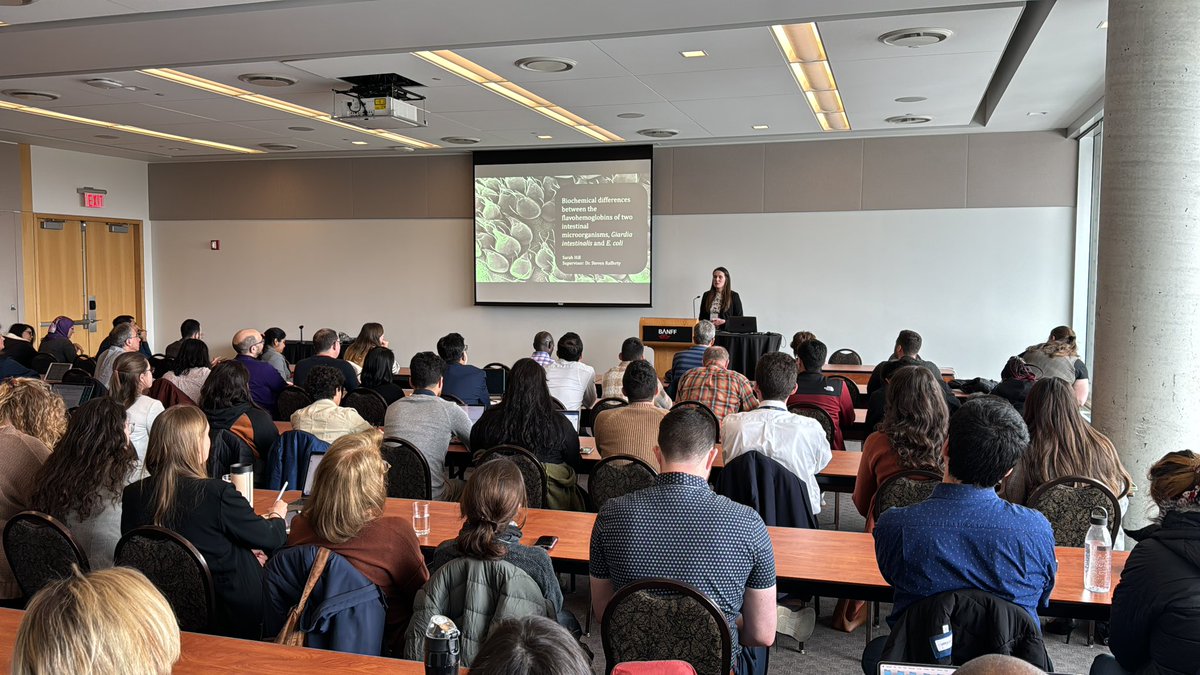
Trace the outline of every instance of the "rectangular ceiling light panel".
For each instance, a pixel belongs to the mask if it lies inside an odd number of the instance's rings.
[[[802,24],[772,25],[771,32],[789,66],[791,72],[823,130],[828,131],[840,131],[851,130],[831,67],[818,29],[815,23]]]

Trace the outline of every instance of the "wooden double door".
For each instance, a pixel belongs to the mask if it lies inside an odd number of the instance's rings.
[[[144,297],[142,243],[142,222],[136,221],[35,215],[25,226],[26,303],[39,334],[38,343],[56,316],[68,316],[78,323],[72,340],[83,347],[85,353],[94,355],[111,329],[113,317],[125,314],[132,315],[139,324],[144,326]],[[28,290],[31,281],[33,286],[32,298]]]

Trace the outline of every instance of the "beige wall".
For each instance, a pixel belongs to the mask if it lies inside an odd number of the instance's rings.
[[[21,320],[19,309],[23,301],[21,277],[22,262],[21,255],[21,223],[23,172],[19,145],[0,142],[0,326],[5,332],[10,324]]]

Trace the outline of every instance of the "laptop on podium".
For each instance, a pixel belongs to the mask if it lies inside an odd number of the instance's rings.
[[[757,322],[757,318],[753,316],[745,316],[741,317],[730,317],[722,327],[725,332],[743,334],[754,333],[758,333]]]

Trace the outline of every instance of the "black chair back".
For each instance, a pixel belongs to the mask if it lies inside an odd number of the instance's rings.
[[[565,404],[555,397],[551,396],[551,402],[555,410],[566,410]]]
[[[168,601],[176,615],[181,631],[206,632],[211,628],[215,609],[215,600],[212,576],[204,557],[187,539],[169,529],[153,526],[142,526],[129,531],[118,541],[114,556],[114,565],[132,567],[143,573]]]
[[[594,435],[594,427],[597,416],[602,412],[606,410],[622,407],[629,405],[625,399],[612,397],[598,399],[592,407],[583,409],[581,413],[580,422],[581,429],[585,429],[589,435]]]
[[[215,429],[210,427],[210,450],[208,462],[209,477],[218,479],[230,472],[230,467],[235,464],[255,464],[255,453],[253,448],[243,439],[228,429]],[[262,477],[256,467],[256,481]]]
[[[396,437],[386,437],[383,442],[381,449],[382,456],[390,465],[387,478],[387,497],[392,498],[404,498],[422,500],[429,500],[433,499],[431,483],[431,471],[427,460],[415,445],[405,439]]]
[[[671,411],[679,408],[690,407],[698,409],[705,413],[713,422],[715,426],[715,440],[719,443],[721,439],[721,425],[720,421],[712,410],[702,402],[689,400],[687,401],[680,401],[671,406]]]
[[[627,585],[614,594],[605,610],[601,627],[607,674],[619,663],[633,661],[683,660],[689,663],[699,675],[729,675],[732,658],[732,637],[725,615],[715,603],[693,587],[666,579],[647,579]]]
[[[386,399],[377,391],[362,386],[345,395],[340,406],[355,409],[370,425],[378,427],[383,426],[387,408]]]
[[[162,378],[166,373],[174,370],[176,362],[176,360],[163,354],[155,354],[149,359],[154,379]]]
[[[467,405],[465,401],[459,397],[455,395],[446,393],[442,393],[440,396],[442,399],[453,403],[460,406],[465,406]]]
[[[91,374],[79,367],[78,363],[64,374],[62,380],[62,384],[83,385],[91,385],[93,388],[90,399],[108,395],[108,390],[105,384],[94,378]]]
[[[923,470],[907,470],[899,473],[884,481],[876,491],[873,510],[875,520],[888,509],[896,507],[904,507],[923,502],[931,496],[934,489],[941,481],[943,476],[935,472]]]
[[[1104,484],[1096,480],[1081,476],[1066,476],[1044,483],[1033,491],[1025,502],[1027,506],[1040,512],[1048,519],[1054,532],[1056,546],[1082,547],[1090,526],[1090,516],[1093,509],[1102,507],[1108,514],[1110,535],[1115,539],[1120,531],[1121,517],[1120,502],[1114,493]]]
[[[55,358],[51,354],[39,352],[33,358],[31,364],[31,369],[35,371],[39,376],[44,376],[49,369],[50,365],[56,362]]]
[[[29,510],[15,514],[9,519],[3,530],[3,548],[13,574],[24,596],[30,598],[49,583],[72,575],[72,565],[77,566],[82,573],[91,571],[87,557],[70,532],[61,522],[45,513]]]
[[[486,462],[502,456],[514,462],[521,472],[524,479],[527,493],[527,508],[546,508],[548,501],[548,480],[544,466],[531,451],[516,445],[506,444],[497,446],[481,453],[476,460],[476,465],[481,465]]]
[[[652,485],[657,474],[654,468],[642,459],[628,455],[613,455],[600,460],[593,468],[588,480],[588,489],[591,500],[597,512],[610,499],[634,492]]]
[[[860,355],[855,351],[851,349],[839,349],[829,356],[828,363],[836,365],[862,365],[862,360]]]
[[[855,408],[865,408],[866,406],[862,392],[858,384],[848,377],[841,375],[830,375],[826,379],[834,380],[838,380],[842,382],[844,388],[848,391]]]
[[[834,445],[835,433],[835,426],[831,418],[827,412],[814,404],[801,403],[792,405],[788,409],[791,413],[815,419],[821,426],[831,447]]]
[[[310,394],[304,389],[296,385],[290,385],[281,391],[277,399],[277,421],[290,421],[291,415],[297,411],[310,405],[314,402]]]
[[[502,396],[506,390],[508,380],[511,374],[511,368],[504,364],[497,362],[492,362],[482,367],[485,373],[487,387],[490,395],[497,396]]]
[[[90,376],[94,376],[96,368],[96,361],[89,356],[81,354],[76,357],[73,367],[83,370]]]

